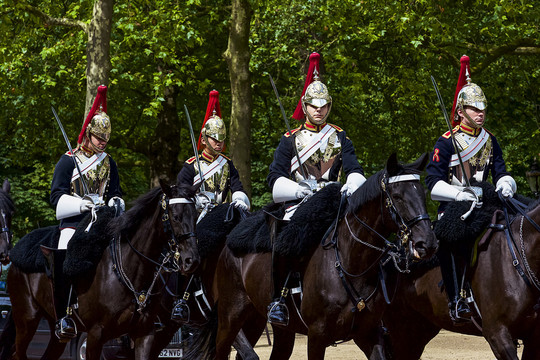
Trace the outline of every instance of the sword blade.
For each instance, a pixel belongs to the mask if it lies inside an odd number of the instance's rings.
[[[191,140],[195,157],[201,179],[201,191],[205,192],[205,187],[203,175],[200,163],[199,156],[196,143],[193,129],[192,125],[191,120],[187,106],[184,104],[185,111],[188,122],[190,133]]]

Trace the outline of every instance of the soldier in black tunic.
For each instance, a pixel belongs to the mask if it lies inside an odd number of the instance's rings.
[[[517,189],[516,183],[506,168],[501,148],[495,136],[484,128],[487,104],[486,98],[481,88],[470,81],[469,62],[469,57],[463,56],[461,60],[461,67],[452,114],[453,114],[452,135],[449,130],[436,141],[427,169],[426,185],[431,192],[431,199],[441,202],[438,211],[440,220],[449,201],[481,201],[476,194],[465,188],[466,182],[465,177],[469,180],[486,181],[490,172],[497,191],[501,191],[503,196],[511,198]],[[463,275],[460,266],[456,266],[456,257],[461,251],[448,245],[445,241],[441,241],[438,254],[443,279],[449,302],[450,316],[454,322],[458,323],[464,321],[472,315],[466,300],[466,293],[465,289],[458,290],[460,280]],[[452,136],[455,138],[464,167],[461,167],[452,142]]]
[[[325,84],[319,80],[319,63],[320,55],[313,52],[310,56],[310,64],[303,93],[293,117],[304,122],[301,126],[284,134],[274,154],[274,159],[269,169],[267,180],[272,192],[274,203],[286,203],[286,212],[284,220],[289,220],[303,199],[308,197],[329,182],[340,181],[342,170],[347,181],[342,187],[341,192],[350,195],[366,181],[363,170],[356,156],[354,146],[342,128],[326,122],[332,106],[332,99]],[[268,321],[275,324],[287,325],[288,321],[288,310],[284,301],[286,296],[281,296],[273,301],[269,306]],[[286,293],[286,289],[282,289],[282,279],[274,273],[274,296]],[[295,146],[300,156],[296,156]]]
[[[69,340],[77,335],[76,326],[66,310],[69,291],[69,281],[63,276],[62,265],[65,258],[68,243],[73,235],[78,224],[94,206],[107,204],[112,207],[115,202],[123,209],[125,207],[121,191],[117,165],[110,155],[104,152],[111,134],[111,125],[109,117],[106,112],[106,86],[102,85],[98,88],[96,99],[84,123],[78,139],[78,145],[72,153],[68,152],[62,155],[55,168],[51,187],[50,200],[52,205],[56,210],[56,216],[60,223],[60,236],[58,249],[43,249],[49,264],[52,268],[52,279],[54,287],[54,299],[57,318],[56,333],[60,340]],[[79,169],[75,166],[74,159],[78,163]]]

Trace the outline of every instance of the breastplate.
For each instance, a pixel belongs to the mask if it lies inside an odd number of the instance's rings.
[[[103,199],[108,187],[110,176],[110,163],[109,156],[106,156],[95,168],[82,175],[82,177],[86,183],[90,194],[98,194],[101,199]],[[76,194],[83,197],[85,194],[81,178],[79,178],[71,182],[71,188],[72,194]],[[75,151],[75,157],[79,165],[90,158],[82,151]]]
[[[211,176],[204,180],[205,190],[211,192],[215,194],[216,203],[221,204],[224,200],[224,193],[226,189],[228,180],[230,175],[229,163],[225,162],[221,169],[217,171]],[[204,173],[210,164],[203,160],[199,163],[201,164],[202,172]],[[197,166],[195,166],[195,175],[199,175],[199,170]]]
[[[485,144],[468,160],[463,163],[465,169],[466,175],[469,180],[474,179],[480,182],[486,180],[489,174],[488,168],[493,156],[493,147],[491,138],[488,138]],[[451,184],[460,186],[464,186],[466,184],[464,178],[463,172],[459,164],[450,168],[449,179]],[[461,151],[466,150],[471,143],[475,140],[475,138],[465,133],[457,133],[455,137],[458,147]]]
[[[317,180],[324,180],[329,181],[329,171],[341,152],[341,145],[336,131],[329,136],[328,140],[324,143],[302,164],[308,175],[312,176]],[[314,132],[306,130],[301,130],[295,134],[295,140],[298,152],[301,152],[306,146],[310,144],[312,137],[316,135]],[[295,178],[299,181],[303,179],[300,170],[295,170]]]

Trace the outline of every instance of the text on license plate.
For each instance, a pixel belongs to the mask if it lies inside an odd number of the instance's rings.
[[[160,353],[159,358],[178,358],[182,357],[182,349],[163,349]]]

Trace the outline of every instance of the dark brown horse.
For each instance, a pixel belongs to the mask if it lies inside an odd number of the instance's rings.
[[[14,203],[10,196],[10,191],[11,187],[8,179],[4,180],[2,188],[0,190],[0,263],[6,266],[9,262],[9,251],[11,247],[12,234],[11,229],[12,218],[15,211]]]
[[[385,169],[372,176],[351,197],[343,218],[337,225],[337,237],[329,235],[325,242],[327,246],[318,246],[307,262],[303,276],[303,298],[297,313],[289,296],[290,321],[287,327],[274,326],[274,344],[271,359],[286,359],[291,356],[296,332],[308,334],[308,356],[310,360],[324,358],[326,347],[340,340],[353,340],[370,359],[385,359],[380,323],[385,305],[385,286],[381,285],[381,263],[385,261],[395,261],[396,266],[406,267],[409,259],[414,257],[427,258],[434,254],[437,244],[426,210],[425,192],[419,180],[419,175],[428,160],[425,155],[409,166],[399,165],[395,154],[389,158]],[[210,349],[193,357],[203,358],[216,355],[217,359],[226,359],[238,330],[246,324],[251,324],[253,331],[245,334],[254,342],[262,332],[273,288],[271,280],[272,253],[250,253],[237,257],[226,247],[220,257],[216,274],[219,295],[218,308],[218,326],[215,344],[217,349]],[[386,239],[392,233],[398,234],[396,243]]]
[[[100,360],[103,343],[127,332],[135,341],[135,357],[140,360],[147,359],[147,355],[140,351],[140,336],[146,334],[153,325],[159,301],[159,289],[154,287],[157,282],[157,276],[167,267],[173,271],[175,263],[185,274],[195,270],[199,262],[194,232],[197,215],[194,202],[194,189],[170,187],[163,184],[137,199],[133,207],[122,215],[111,220],[108,226],[112,235],[109,245],[103,253],[94,273],[89,276],[79,278],[74,285],[78,298],[78,307],[73,316],[77,320],[79,329],[88,333],[86,353],[87,359]],[[54,335],[54,310],[49,280],[44,273],[26,273],[13,264],[8,275],[8,287],[12,304],[12,314],[16,327],[16,350],[15,359],[26,359],[26,350],[41,317],[46,316]],[[57,359],[65,347],[53,334],[42,359]],[[176,256],[176,262],[161,260]]]
[[[158,359],[161,350],[167,346],[182,325],[188,325],[195,328],[205,325],[209,320],[217,296],[214,284],[214,276],[218,258],[225,245],[226,236],[241,220],[247,216],[244,211],[236,208],[231,204],[220,204],[210,211],[197,225],[196,232],[201,263],[195,273],[186,276],[180,273],[172,273],[168,280],[162,296],[157,318],[158,328],[153,330],[144,340],[146,346],[151,347],[149,359]],[[182,299],[187,317],[182,321],[171,319],[171,312],[175,301]],[[248,352],[251,346],[242,334],[234,345],[238,352],[242,354]],[[247,352],[244,348],[248,348]]]
[[[497,359],[510,360],[518,360],[517,349],[518,340],[523,340],[523,350],[522,359],[540,359],[540,322],[539,318],[540,304],[540,250],[540,199],[529,205],[527,210],[514,217],[506,233],[506,222],[503,218],[495,221],[498,225],[491,228],[481,241],[478,251],[478,261],[471,271],[471,285],[473,294],[480,311],[482,332],[471,323],[456,327],[449,318],[446,295],[440,287],[441,281],[440,268],[426,267],[401,278],[402,281],[396,298],[385,313],[384,322],[389,331],[390,341],[395,360],[418,360],[427,344],[442,328],[452,331],[480,336],[484,335]]]

